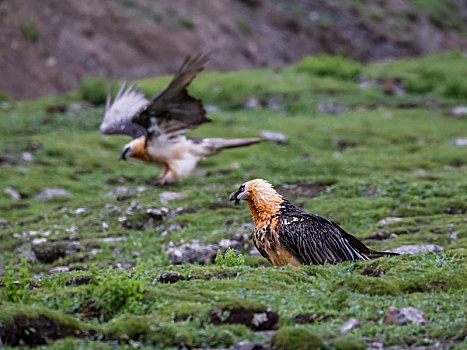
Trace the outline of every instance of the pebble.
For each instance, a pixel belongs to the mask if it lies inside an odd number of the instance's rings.
[[[159,199],[161,204],[166,205],[167,205],[169,201],[171,201],[185,198],[186,196],[186,194],[177,192],[166,191],[159,194]]]
[[[288,140],[286,135],[284,133],[272,131],[265,130],[261,130],[259,133],[260,137],[271,142],[274,142],[278,144],[287,144]]]
[[[423,312],[413,307],[404,307],[400,309],[395,308],[394,306],[389,307],[385,316],[384,323],[389,325],[390,324],[398,324],[402,325],[408,322],[418,325],[429,322],[427,318]]]
[[[426,245],[403,245],[394,249],[389,250],[389,252],[393,252],[401,254],[416,254],[428,252],[440,252],[444,250],[444,248],[438,245],[428,244]]]
[[[61,272],[67,272],[71,269],[67,266],[59,266],[55,267],[49,270],[50,273]]]
[[[360,322],[358,319],[354,318],[350,318],[347,322],[340,327],[340,331],[344,333],[354,329],[360,327]]]
[[[69,198],[73,196],[63,188],[46,188],[34,197],[36,198],[34,199],[41,200],[46,200],[58,197],[64,197]]]
[[[21,199],[21,195],[16,191],[10,187],[6,187],[4,190],[4,193],[8,195],[13,199],[15,200],[19,200]]]
[[[460,105],[455,107],[451,109],[451,115],[456,116],[458,116],[467,115],[467,106]]]
[[[403,220],[403,218],[399,217],[388,217],[378,221],[377,225],[384,225],[396,222],[398,222]]]

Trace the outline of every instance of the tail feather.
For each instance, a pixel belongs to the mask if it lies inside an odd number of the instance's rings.
[[[370,253],[367,255],[369,259],[374,259],[382,257],[397,256],[400,254],[393,252],[385,252],[377,251],[370,249]]]
[[[203,140],[207,145],[213,152],[217,152],[225,148],[231,148],[247,146],[261,142],[264,139],[258,138],[241,138],[235,139],[213,138],[207,138]]]

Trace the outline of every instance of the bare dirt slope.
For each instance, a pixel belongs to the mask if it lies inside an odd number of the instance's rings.
[[[345,55],[361,60],[366,60],[408,55],[415,55],[452,48],[467,48],[466,27],[466,1],[460,0],[432,9],[421,9],[414,6],[415,0],[356,1],[334,0],[294,0],[290,1],[242,0],[107,0],[100,1],[81,0],[0,0],[0,90],[8,93],[17,98],[29,98],[73,89],[84,76],[95,75],[132,79],[173,72],[186,55],[206,51],[213,51],[214,55],[209,65],[210,70],[227,70],[251,67],[280,66],[298,60],[304,55],[325,52]]]

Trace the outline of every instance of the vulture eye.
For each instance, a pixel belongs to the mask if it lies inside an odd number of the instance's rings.
[[[242,192],[245,191],[245,187],[243,184],[240,188],[241,193]]]

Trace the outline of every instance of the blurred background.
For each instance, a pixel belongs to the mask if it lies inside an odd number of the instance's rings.
[[[294,63],[304,56],[322,52],[341,55],[360,61],[382,60],[405,56],[422,55],[443,50],[467,48],[467,0],[316,0],[158,0],[109,0],[101,1],[79,0],[0,0],[0,92],[19,99],[32,98],[75,89],[83,78],[92,74],[112,78],[138,79],[150,76],[173,73],[186,55],[209,51],[215,53],[207,69],[224,71],[255,67],[280,67]]]

